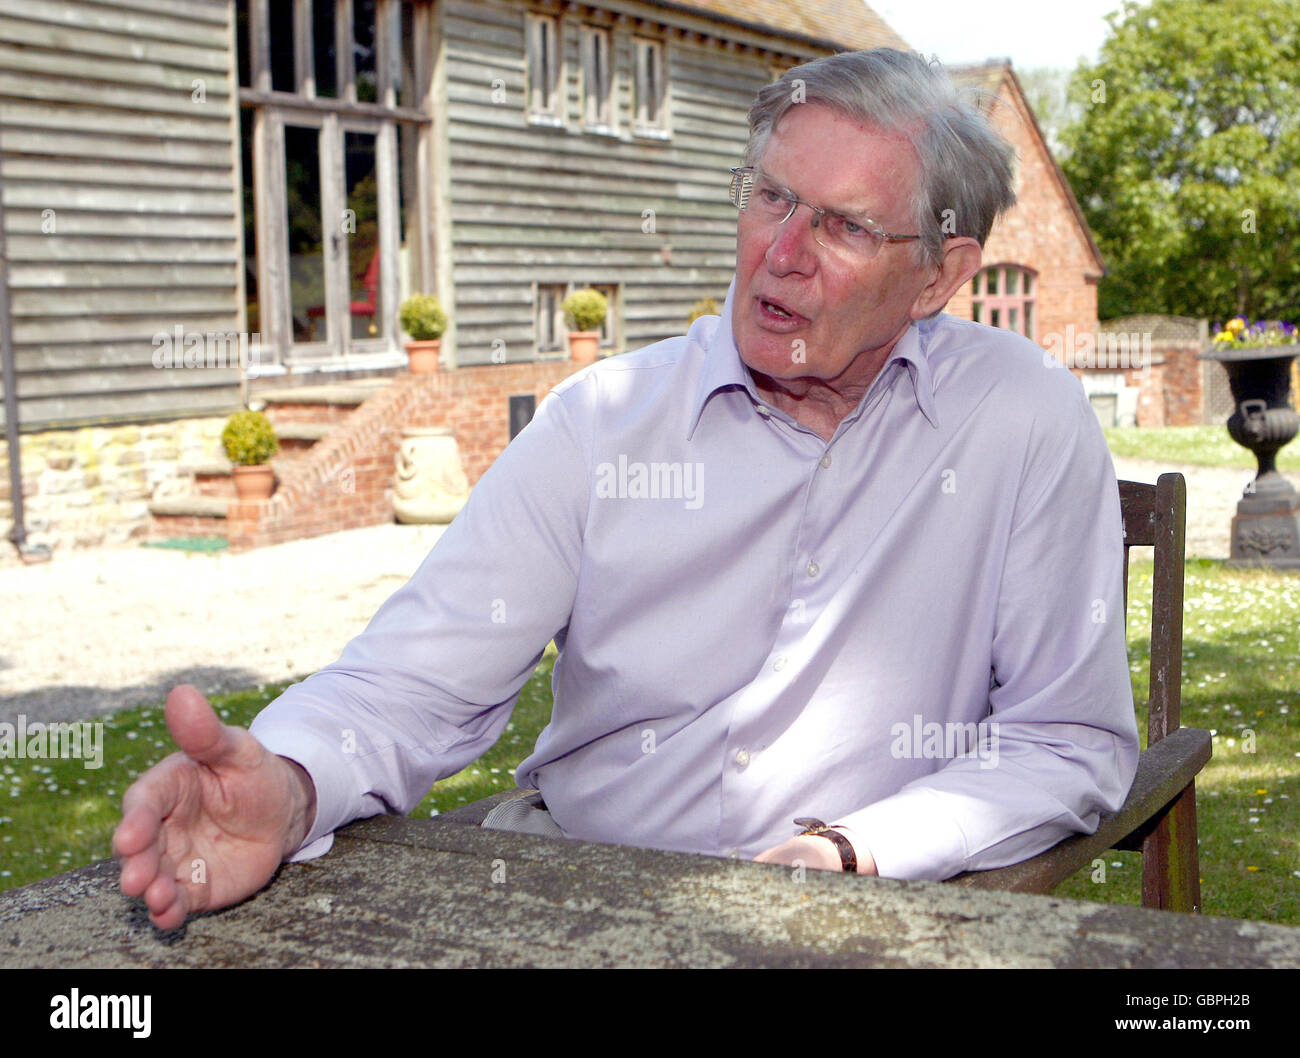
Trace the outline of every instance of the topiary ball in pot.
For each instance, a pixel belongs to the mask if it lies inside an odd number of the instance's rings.
[[[602,326],[607,316],[608,306],[606,296],[591,287],[572,292],[562,303],[562,310],[571,329],[580,332],[598,331]]]
[[[425,294],[415,294],[403,301],[399,309],[399,321],[405,333],[414,341],[429,341],[441,338],[447,327],[447,316],[437,296]]]
[[[266,464],[279,449],[279,443],[273,427],[263,412],[247,410],[232,415],[222,432],[222,443],[229,460],[237,466],[252,466]]]

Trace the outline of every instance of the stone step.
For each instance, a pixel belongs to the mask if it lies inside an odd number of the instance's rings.
[[[361,379],[321,385],[300,385],[257,390],[252,393],[253,399],[264,403],[268,412],[277,403],[358,406],[391,383],[389,378]]]
[[[339,428],[340,423],[296,422],[277,424],[273,423],[277,436],[281,441],[304,442],[315,442],[324,438]]]
[[[193,517],[226,518],[230,498],[225,497],[190,494],[151,501],[149,505],[150,512],[155,515],[166,516],[186,516]]]

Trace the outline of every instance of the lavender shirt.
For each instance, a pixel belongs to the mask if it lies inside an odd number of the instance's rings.
[[[1098,822],[1098,812],[1120,806],[1135,773],[1138,743],[1124,637],[1121,524],[1114,467],[1079,381],[1026,338],[943,315],[910,327],[858,406],[828,442],[762,401],[732,341],[729,297],[722,316],[698,319],[686,335],[595,364],[557,386],[477,485],[468,503],[409,582],[389,599],[337,662],[286,691],[251,726],[267,748],[302,763],[316,783],[319,811],[299,859],[325,852],[332,829],[358,817],[411,810],[436,780],[457,772],[492,746],[548,641],[557,640],[553,718],[516,774],[519,785],[539,787],[555,821],[573,838],[750,858],[796,834],[796,815],[842,824],[857,848],[870,850],[883,877],[933,879],[1018,861]]]

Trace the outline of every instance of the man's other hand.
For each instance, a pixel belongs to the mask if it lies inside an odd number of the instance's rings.
[[[153,923],[161,929],[177,928],[193,913],[229,906],[260,890],[271,878],[281,862],[299,848],[315,817],[315,789],[306,772],[298,764],[268,752],[245,728],[224,725],[201,693],[191,685],[178,685],[168,696],[165,711],[167,726],[181,752],[172,754],[137,779],[123,796],[123,816],[113,836],[113,852],[121,867],[120,887],[126,896],[145,898]]]
[[[791,866],[801,865],[814,869],[842,872],[843,865],[839,850],[834,842],[829,839],[814,835],[798,835],[777,846],[767,849],[754,858],[754,862],[780,864]],[[858,862],[857,873],[873,875],[877,873],[875,863],[869,852],[855,847]]]

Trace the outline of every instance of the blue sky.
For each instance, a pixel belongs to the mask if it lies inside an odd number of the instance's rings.
[[[871,5],[914,49],[926,55],[934,54],[945,64],[977,63],[994,57],[1010,57],[1015,68],[1054,67],[1073,69],[1081,56],[1093,59],[1109,31],[1104,15],[1123,7],[1121,0],[1000,0],[988,5],[969,0],[867,0]]]

